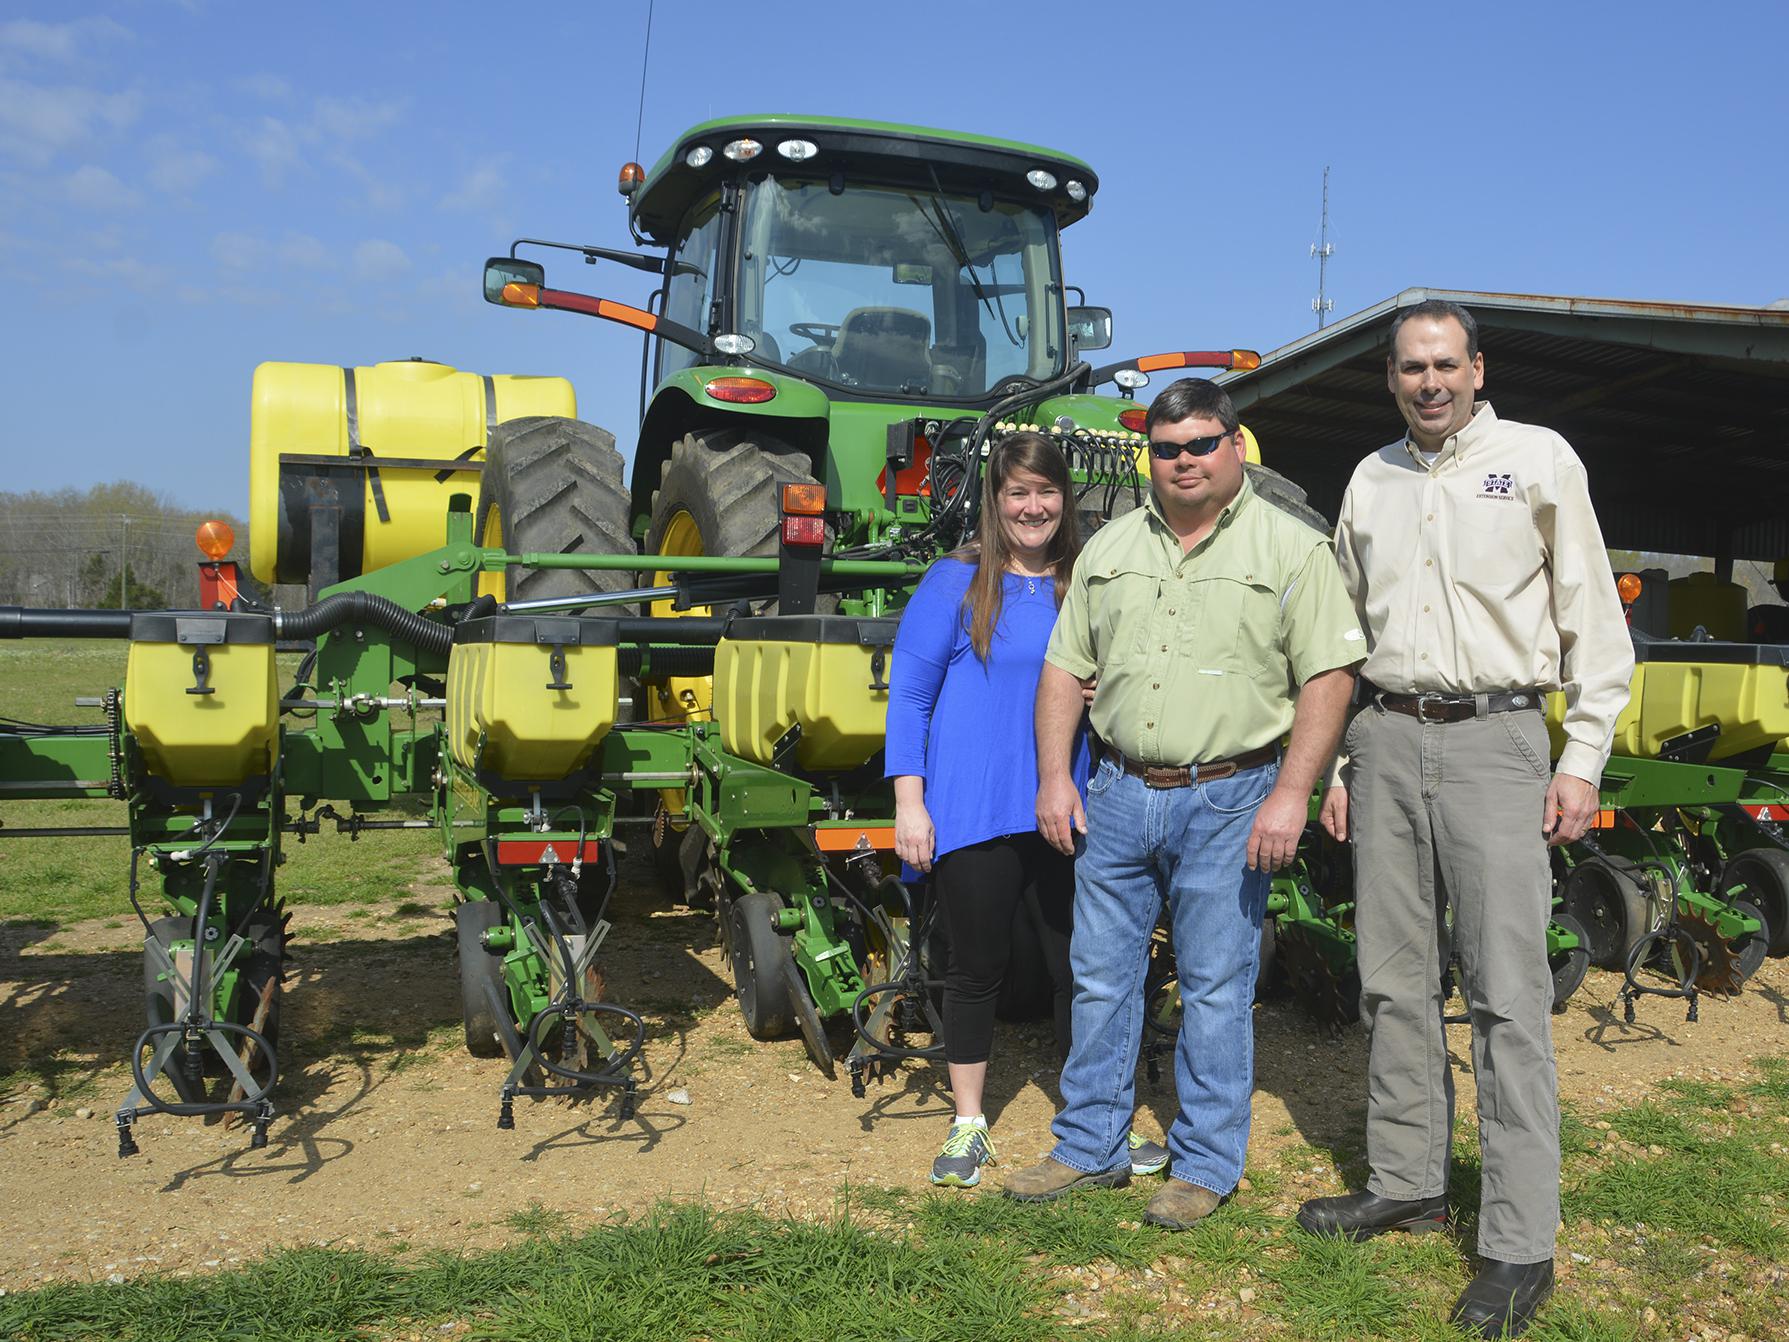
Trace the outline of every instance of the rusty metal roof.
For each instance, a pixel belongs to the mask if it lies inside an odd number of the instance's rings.
[[[1478,321],[1487,374],[1482,394],[1503,418],[1548,425],[1564,435],[1585,462],[1606,543],[1612,548],[1770,560],[1789,554],[1789,310],[1412,288],[1267,354],[1257,370],[1221,376],[1243,419],[1258,437],[1265,461],[1309,490],[1313,504],[1333,518],[1356,461],[1403,433],[1404,426],[1385,383],[1390,324],[1398,310],[1436,297],[1462,303]]]

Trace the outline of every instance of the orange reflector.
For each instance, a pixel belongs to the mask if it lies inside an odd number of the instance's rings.
[[[861,828],[838,826],[834,827],[815,827],[814,834],[816,846],[821,852],[892,851],[894,847],[894,830],[892,826],[880,826]]]
[[[1624,604],[1631,604],[1639,598],[1643,588],[1643,582],[1638,576],[1632,573],[1625,573],[1618,579],[1617,586],[1620,599]]]
[[[1231,358],[1230,367],[1234,370],[1245,371],[1257,369],[1261,362],[1261,356],[1256,351],[1239,349],[1231,351]]]
[[[1147,409],[1143,407],[1137,407],[1119,412],[1118,421],[1124,428],[1133,432],[1145,432],[1147,422]]]
[[[1184,351],[1144,356],[1136,360],[1136,369],[1145,373],[1165,369],[1199,367],[1209,367],[1223,369],[1252,370],[1260,365],[1260,354],[1249,350],[1230,350],[1226,351]]]
[[[1175,353],[1144,356],[1135,361],[1139,371],[1146,372],[1186,366],[1182,355]]]
[[[1598,811],[1591,827],[1597,829],[1614,829],[1616,825],[1616,812],[1611,809],[1604,809]]]
[[[516,307],[537,308],[540,302],[540,286],[515,282],[508,282],[503,286],[500,296],[503,304]]]
[[[655,330],[658,320],[655,314],[624,304],[605,299],[598,299],[596,315],[603,318],[616,321],[649,332]]]
[[[782,519],[782,540],[785,545],[807,547],[822,546],[825,541],[825,519],[819,516],[789,515]]]
[[[617,185],[618,192],[624,196],[631,196],[643,182],[645,174],[643,168],[637,162],[628,162],[623,165],[619,173]]]
[[[787,514],[818,516],[825,511],[825,487],[817,483],[791,483],[783,485],[781,499],[783,512]]]
[[[224,559],[233,547],[235,538],[233,530],[227,523],[220,520],[208,520],[198,527],[195,534],[196,545],[207,560],[218,561]]]
[[[706,384],[704,391],[710,397],[723,402],[753,404],[767,402],[776,396],[776,388],[772,383],[759,378],[735,376],[716,378]]]

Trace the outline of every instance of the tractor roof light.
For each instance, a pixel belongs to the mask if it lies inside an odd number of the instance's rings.
[[[736,163],[745,163],[755,159],[763,152],[762,142],[749,138],[741,138],[728,142],[721,151],[724,157]]]
[[[704,392],[711,398],[723,402],[741,404],[759,404],[772,400],[776,394],[775,384],[760,378],[739,376],[714,378],[705,385]]]
[[[632,196],[644,181],[644,169],[637,162],[629,162],[624,164],[620,170],[617,183],[617,191],[624,197]]]
[[[1054,174],[1040,168],[1035,168],[1027,172],[1026,179],[1033,187],[1040,191],[1051,191],[1057,186],[1057,179]]]
[[[714,153],[712,147],[705,145],[697,145],[688,150],[683,161],[690,169],[700,169],[704,167],[712,160]]]
[[[233,528],[225,521],[215,519],[202,522],[195,532],[195,544],[207,560],[214,562],[222,561],[234,546],[235,538]]]
[[[777,149],[778,154],[792,162],[802,162],[817,155],[819,147],[811,141],[803,139],[789,139],[778,142]]]
[[[1084,184],[1080,181],[1071,179],[1064,184],[1064,190],[1071,200],[1078,204],[1086,201],[1088,193]]]
[[[790,483],[782,485],[781,500],[782,511],[788,515],[818,516],[824,513],[826,502],[825,487],[818,483]]]
[[[737,333],[727,333],[715,337],[713,343],[716,350],[729,355],[745,355],[755,351],[756,343],[752,337]]]

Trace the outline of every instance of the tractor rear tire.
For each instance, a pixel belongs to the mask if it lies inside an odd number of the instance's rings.
[[[1789,853],[1776,848],[1759,848],[1740,852],[1732,857],[1726,865],[1720,883],[1721,890],[1727,890],[1742,882],[1746,888],[1738,897],[1757,908],[1764,920],[1767,949],[1770,956],[1789,956]]]
[[[1552,1014],[1563,1014],[1569,999],[1584,982],[1590,962],[1589,935],[1583,924],[1573,915],[1561,911],[1553,913],[1551,921],[1562,930],[1578,938],[1578,946],[1571,949],[1563,949],[1549,958],[1553,987]]]
[[[769,894],[756,891],[732,899],[726,913],[730,924],[729,947],[738,1003],[749,1034],[760,1041],[786,1037],[793,1025],[796,1010],[789,994],[788,963],[793,957],[793,937],[777,931],[773,920],[782,905]]]
[[[631,531],[631,504],[621,457],[609,432],[579,420],[532,415],[495,426],[486,451],[473,532],[479,545],[500,545],[511,554],[534,553],[614,555],[636,553]],[[482,575],[483,588],[506,600],[573,596],[620,591],[635,586],[633,573],[622,570],[530,569],[511,564],[500,582],[491,582],[495,575]]]
[[[1245,470],[1258,495],[1265,501],[1327,537],[1333,533],[1334,528],[1324,516],[1309,504],[1305,490],[1275,470],[1255,463],[1246,463]]]
[[[780,486],[791,483],[816,483],[808,456],[772,439],[756,437],[736,429],[693,432],[674,444],[662,468],[660,488],[654,493],[646,550],[657,554],[676,514],[687,513],[700,538],[702,555],[731,557],[775,557],[779,548]]]
[[[506,1052],[492,1000],[507,1000],[502,981],[502,958],[488,949],[483,940],[484,933],[498,926],[502,918],[502,909],[491,900],[470,900],[456,906],[456,919],[464,1037],[467,1050],[473,1057],[486,1058],[502,1056]],[[498,992],[495,999],[487,990],[487,984],[496,985]]]
[[[1625,967],[1630,949],[1651,930],[1651,909],[1644,890],[1630,871],[1597,857],[1579,863],[1564,880],[1561,903],[1564,911],[1584,929],[1590,963],[1600,968],[1621,970]]]

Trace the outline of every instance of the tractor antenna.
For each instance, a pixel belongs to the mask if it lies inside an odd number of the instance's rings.
[[[1334,251],[1334,247],[1328,240],[1328,198],[1329,166],[1325,165],[1323,177],[1320,244],[1313,244],[1309,252],[1319,262],[1319,293],[1312,301],[1312,307],[1317,319],[1317,331],[1324,328],[1327,315],[1333,310],[1333,300],[1326,297],[1326,273],[1327,261]]]
[[[643,50],[639,102],[636,125],[636,147],[632,162],[638,163],[643,129],[643,118],[652,25],[655,0],[649,0],[645,40]]]

